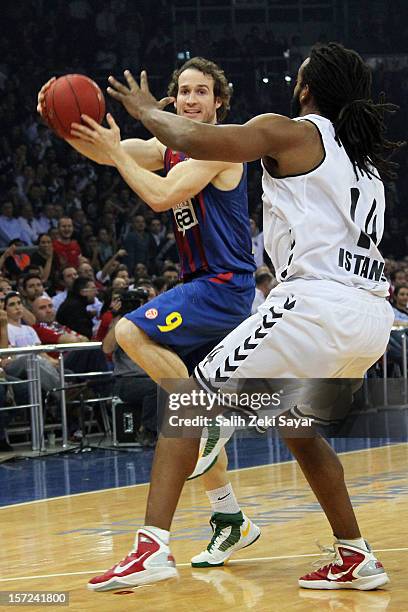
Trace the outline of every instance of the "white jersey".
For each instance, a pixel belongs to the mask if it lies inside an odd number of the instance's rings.
[[[318,167],[308,173],[280,178],[273,178],[264,167],[263,175],[264,233],[265,247],[275,268],[277,279],[282,282],[298,279],[311,279],[330,280],[349,286],[362,289],[379,296],[388,296],[388,283],[383,273],[384,261],[377,247],[383,235],[385,203],[383,182],[377,177],[360,176],[357,181],[352,164],[344,149],[336,142],[333,125],[328,119],[318,115],[311,114],[295,120],[309,120],[319,129],[324,149],[324,158]]]

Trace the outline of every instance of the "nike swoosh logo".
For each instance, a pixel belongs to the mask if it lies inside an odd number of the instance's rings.
[[[352,571],[360,564],[356,563],[349,568],[345,571],[336,573],[333,574],[331,570],[330,569],[326,577],[330,580],[337,580],[337,579],[345,576],[350,573],[350,578],[353,579]]]
[[[244,529],[242,529],[242,536],[245,537],[249,534],[250,528],[250,522],[248,521],[247,527]]]
[[[141,561],[147,555],[149,555],[149,551],[148,551],[144,553],[139,557],[135,559],[134,559],[127,564],[123,566],[117,565],[113,571],[114,574],[120,574],[126,571],[132,567],[132,565],[133,565]]]
[[[218,497],[219,502],[220,501],[224,499],[230,495],[230,493],[226,494],[226,495],[222,497]]]

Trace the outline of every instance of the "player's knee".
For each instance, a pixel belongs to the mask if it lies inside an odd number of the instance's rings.
[[[120,347],[127,352],[127,349],[132,348],[135,353],[142,345],[141,338],[143,332],[139,328],[126,318],[122,318],[117,324],[115,328],[115,338]]]
[[[294,437],[285,437],[285,442],[286,444],[293,454],[297,455],[305,453],[311,453],[316,447],[319,443],[318,438],[314,438],[312,437],[308,438]]]
[[[129,321],[123,318],[118,321],[118,322],[115,327],[115,338],[118,344],[123,348],[123,344],[124,344],[126,340],[126,336],[128,329]]]

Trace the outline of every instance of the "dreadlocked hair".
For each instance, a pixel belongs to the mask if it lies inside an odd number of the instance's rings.
[[[313,47],[309,61],[303,68],[302,85],[308,85],[319,111],[332,122],[335,130],[335,137],[339,146],[343,146],[353,165],[355,174],[358,180],[358,171],[370,177],[375,175],[374,168],[386,178],[395,179],[398,164],[390,161],[391,155],[404,145],[404,142],[392,142],[385,138],[386,127],[384,120],[385,113],[392,113],[400,108],[396,105],[385,102],[385,95],[381,94],[378,104],[371,99],[372,75],[369,67],[356,52],[336,43]]]

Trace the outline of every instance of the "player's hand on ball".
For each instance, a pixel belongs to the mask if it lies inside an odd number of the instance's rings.
[[[113,116],[108,113],[106,118],[110,128],[101,127],[97,122],[87,115],[83,114],[81,118],[86,125],[76,123],[72,123],[71,128],[71,135],[76,138],[94,145],[95,147],[100,148],[113,159],[115,153],[120,152],[120,130],[113,117]]]
[[[108,93],[115,99],[123,104],[129,114],[136,119],[140,119],[143,112],[147,110],[156,109],[162,110],[164,108],[175,100],[173,97],[165,97],[159,101],[151,94],[149,89],[146,70],[141,72],[140,81],[140,87],[129,70],[125,70],[124,74],[128,87],[118,81],[112,75],[109,78],[110,87],[107,88]]]
[[[43,85],[38,93],[37,100],[37,111],[41,116],[44,120],[44,108],[45,96],[46,92],[54,81],[56,80],[56,77],[53,77],[50,79]]]

